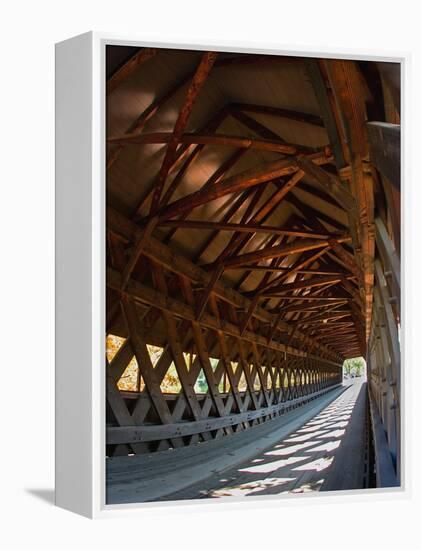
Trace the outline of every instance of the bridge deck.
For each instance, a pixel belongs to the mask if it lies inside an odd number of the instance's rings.
[[[328,490],[356,489],[364,487],[365,465],[365,384],[358,380],[344,388],[337,388],[320,398],[286,414],[280,426],[278,417],[276,429],[271,422],[232,437],[200,445],[194,450],[186,448],[144,457],[120,457],[107,461],[107,504],[162,500],[178,500],[232,496],[248,496]]]

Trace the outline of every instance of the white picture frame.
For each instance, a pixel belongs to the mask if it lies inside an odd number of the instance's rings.
[[[105,49],[107,45],[139,46],[301,56],[366,60],[402,63],[402,147],[403,213],[402,217],[403,267],[406,256],[407,195],[409,191],[407,172],[407,132],[406,97],[410,56],[405,53],[390,55],[376,52],[346,51],[315,51],[270,44],[253,47],[243,43],[214,42],[186,44],[144,41],[140,38],[90,32],[56,44],[56,505],[91,518],[106,517],[158,506],[187,506],[193,503],[166,503],[105,505],[105,380],[104,359],[105,337]],[[393,489],[319,494],[303,497],[315,500],[348,499],[365,500],[369,498],[394,498],[408,494],[408,446],[405,414],[410,373],[405,367],[402,374],[402,440],[404,463],[402,467],[402,487]],[[405,286],[403,286],[402,360],[406,367],[406,328]],[[195,502],[199,506],[236,506],[235,499],[229,501]],[[276,498],[277,503],[300,505],[300,501]],[[69,341],[78,339],[78,347],[69,354]],[[270,496],[265,502],[274,503]]]

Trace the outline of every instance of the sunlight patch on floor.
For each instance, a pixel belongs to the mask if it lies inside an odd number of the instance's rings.
[[[326,437],[329,437],[330,434],[324,430],[321,430],[316,432],[306,435],[291,437],[287,439],[283,440],[287,443],[303,442],[308,440],[314,437],[319,437],[323,435],[323,434],[327,434]]]
[[[340,421],[333,423],[330,426],[329,424],[329,428],[343,428],[347,426],[348,424],[348,422],[346,421]]]
[[[337,429],[337,430],[330,432],[329,432],[326,434],[320,435],[319,437],[323,439],[330,438],[338,438],[343,436],[345,432],[345,430],[343,429]]]
[[[290,454],[294,454],[295,452],[303,450],[316,444],[318,442],[314,441],[308,441],[310,442],[305,442],[303,443],[282,448],[276,450],[272,450],[265,453],[265,455],[272,456],[286,456]]]
[[[255,466],[249,466],[245,468],[238,469],[239,472],[258,473],[264,472],[262,473],[272,472],[284,467],[307,459],[309,457],[299,457],[294,456],[287,459],[274,461],[267,463]]]
[[[282,485],[295,480],[295,478],[263,478],[265,479],[255,480],[251,482],[241,484],[236,486],[226,487],[212,491],[207,495],[216,498],[230,496],[247,496],[265,490]]]
[[[334,441],[323,444],[316,447],[311,448],[311,449],[306,451],[307,453],[314,452],[319,452],[323,451],[330,452],[336,449],[340,446],[341,442],[340,440],[338,441]]]
[[[324,470],[330,466],[333,461],[333,457],[324,457],[297,467],[293,468],[294,471],[305,471],[309,470],[320,471]]]

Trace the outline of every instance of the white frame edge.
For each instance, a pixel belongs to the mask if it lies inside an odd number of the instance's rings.
[[[163,42],[159,39],[142,40],[105,33],[90,32],[56,44],[56,387],[56,505],[91,518],[117,516],[142,513],[155,513],[159,509],[177,506],[177,511],[182,513],[193,504],[210,511],[221,505],[228,509],[240,506],[305,505],[312,502],[332,503],[409,497],[408,476],[409,467],[408,410],[410,381],[408,343],[410,335],[406,329],[408,321],[407,280],[410,241],[408,227],[411,212],[409,200],[408,83],[410,57],[409,53],[367,52],[336,49],[313,51],[298,47],[208,40],[204,43]],[[403,290],[402,356],[406,371],[402,373],[402,440],[403,456],[401,488],[334,492],[302,495],[297,499],[290,496],[235,498],[225,500],[168,502],[105,505],[105,372],[103,366],[105,338],[105,49],[107,45],[124,45],[186,49],[351,59],[401,63],[402,96],[402,186],[404,190],[402,204],[402,266],[406,266]],[[78,339],[78,348],[70,357],[68,342],[73,338]]]
[[[92,78],[93,46],[92,35],[88,33],[56,45],[56,164],[55,168],[56,188],[56,367],[55,375],[56,409],[55,435],[56,439],[55,483],[56,505],[92,518],[93,506],[93,460],[93,405],[92,396],[93,388],[91,356],[93,338],[91,266],[92,262],[92,177],[93,155],[92,98]],[[77,349],[70,349],[69,342],[76,338],[79,344]]]

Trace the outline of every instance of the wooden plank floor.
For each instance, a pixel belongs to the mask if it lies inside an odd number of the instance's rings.
[[[204,498],[217,498],[233,496],[251,496],[331,490],[359,489],[364,487],[365,463],[365,384],[356,378],[339,397],[295,431],[261,453],[233,468],[212,476],[205,481],[167,496],[163,500],[178,500]]]
[[[326,395],[258,427],[224,438],[195,446],[135,457],[116,457],[107,461],[107,504],[210,498],[304,492],[308,491],[361,488],[364,482],[365,420],[365,386],[358,380],[348,387],[334,389]],[[341,476],[345,468],[347,475]]]

